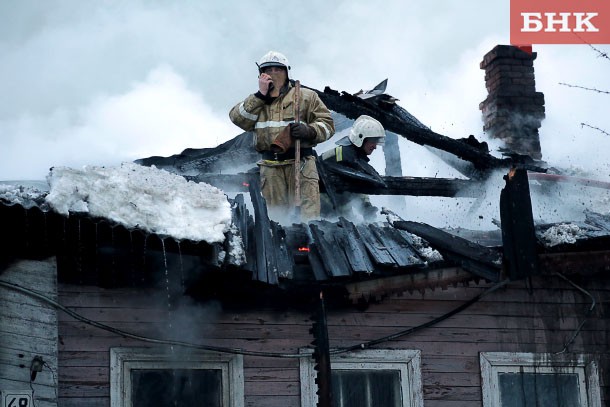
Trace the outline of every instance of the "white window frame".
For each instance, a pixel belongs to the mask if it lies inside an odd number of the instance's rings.
[[[352,369],[357,370],[396,370],[400,371],[402,407],[423,407],[423,399],[421,373],[421,350],[374,350],[364,350],[356,352],[349,352],[331,356],[331,369],[344,370]],[[314,368],[315,362],[311,356],[314,351],[310,348],[302,348],[301,353],[311,355],[308,357],[301,357],[300,365],[301,407],[316,407],[318,400],[317,392],[318,388],[315,379],[317,373]]]
[[[232,355],[209,352],[162,348],[110,348],[110,361],[111,407],[132,407],[131,369],[216,369],[221,370],[223,406],[232,407],[244,407],[243,355]]]
[[[597,363],[591,356],[581,354],[573,355],[559,355],[544,353],[484,352],[480,352],[480,363],[482,383],[483,407],[501,407],[500,400],[500,391],[498,377],[499,373],[525,372],[530,373],[565,373],[578,375],[579,387],[579,398],[582,407],[596,407],[601,405],[599,378]]]

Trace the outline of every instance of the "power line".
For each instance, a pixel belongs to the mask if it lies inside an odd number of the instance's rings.
[[[312,355],[305,353],[282,353],[274,352],[252,351],[239,348],[224,347],[191,343],[182,341],[159,339],[131,333],[105,324],[94,321],[79,314],[60,304],[56,301],[36,291],[15,284],[0,280],[0,286],[17,291],[40,300],[84,323],[113,333],[125,337],[151,343],[174,346],[232,354],[278,358],[308,358]],[[370,348],[381,343],[394,340],[432,326],[451,317],[466,309],[487,295],[507,284],[510,280],[504,280],[487,289],[470,300],[450,311],[426,323],[380,338],[347,347],[333,349],[329,352],[333,355]]]

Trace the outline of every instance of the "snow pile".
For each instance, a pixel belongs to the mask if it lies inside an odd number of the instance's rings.
[[[47,193],[46,191],[42,191],[37,188],[19,185],[5,184],[0,184],[0,200],[12,204],[19,204],[27,209],[38,205],[41,209],[45,209],[44,199]]]
[[[570,223],[571,224],[564,223],[557,225],[553,226],[546,230],[541,236],[544,243],[551,247],[562,244],[572,244],[576,242],[579,237],[585,236],[578,225]]]
[[[244,250],[243,238],[239,235],[239,231],[235,225],[231,225],[230,229],[230,233],[228,235],[228,253],[222,250],[219,254],[219,262],[223,263],[224,262],[231,265],[240,266],[246,263],[246,254]]]
[[[58,213],[66,215],[70,212],[86,212],[93,216],[108,218],[127,227],[139,227],[151,233],[171,236],[177,239],[187,239],[195,241],[223,242],[231,223],[230,204],[222,191],[207,184],[188,181],[182,177],[154,167],[146,167],[131,163],[125,163],[118,167],[103,167],[87,166],[80,170],[64,167],[53,167],[47,178],[51,189],[45,200]]]
[[[442,261],[443,259],[442,255],[435,249],[430,246],[429,243],[417,235],[411,234],[413,242],[413,247],[430,263],[438,261]]]

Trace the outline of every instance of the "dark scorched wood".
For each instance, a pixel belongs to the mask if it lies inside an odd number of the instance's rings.
[[[500,215],[501,219],[504,260],[508,267],[509,276],[513,281],[538,274],[537,243],[535,232],[527,171],[523,169],[514,169],[505,176],[506,186],[502,189],[500,197]]]
[[[433,178],[421,177],[396,177],[382,176],[381,178],[385,186],[368,178],[365,174],[360,174],[356,177],[351,174],[345,174],[323,170],[319,173],[321,191],[326,193],[336,202],[336,192],[347,192],[378,195],[462,197],[474,198],[481,196],[481,186],[480,182],[462,179]],[[238,192],[248,191],[250,173],[241,173],[237,174],[202,174],[195,176],[185,176],[185,178],[197,182],[204,182],[217,187],[225,191]],[[324,165],[318,164],[318,168],[326,169]]]
[[[329,109],[342,114],[351,119],[355,119],[361,115],[366,114],[380,121],[386,130],[396,133],[417,144],[431,146],[452,153],[458,157],[473,163],[476,169],[484,171],[496,168],[505,168],[511,165],[511,159],[499,159],[482,150],[460,141],[436,133],[415,121],[408,121],[393,112],[395,104],[391,103],[385,103],[383,108],[368,101],[344,92],[340,93],[327,87],[323,92],[313,89]]]
[[[405,230],[422,238],[445,257],[455,262],[469,272],[493,282],[499,281],[501,268],[500,263],[501,256],[500,252],[490,248],[482,246],[423,223],[407,221],[396,221],[392,223],[395,228]]]

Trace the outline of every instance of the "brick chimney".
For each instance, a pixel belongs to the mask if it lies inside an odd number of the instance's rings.
[[[544,94],[535,90],[535,80],[533,62],[536,58],[536,53],[531,52],[531,47],[520,47],[505,45],[498,45],[483,57],[480,68],[485,70],[485,79],[488,96],[478,107],[482,112],[484,124],[483,130],[491,137],[503,140],[507,148],[517,153],[529,155],[533,158],[538,159],[542,157],[538,131],[545,116]]]

